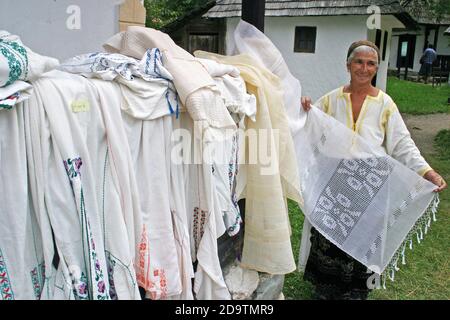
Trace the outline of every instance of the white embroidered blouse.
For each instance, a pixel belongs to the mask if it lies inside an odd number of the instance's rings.
[[[380,90],[377,96],[367,96],[362,106],[358,119],[354,122],[352,110],[352,104],[349,93],[344,93],[344,86],[330,92],[319,99],[314,105],[323,111],[336,119],[361,136],[369,143],[375,147],[382,148],[389,155],[420,175],[422,176],[432,169],[422,156],[411,137],[407,128],[395,103],[389,95]]]

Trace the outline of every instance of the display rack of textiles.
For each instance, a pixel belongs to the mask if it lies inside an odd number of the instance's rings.
[[[225,300],[240,296],[234,294],[236,275],[223,274],[230,265],[238,265],[233,270],[241,275],[250,272],[281,276],[297,270],[290,240],[291,232],[286,199],[298,202],[309,220],[311,203],[304,203],[302,196],[317,187],[308,178],[308,138],[316,138],[316,132],[308,127],[298,105],[301,90],[300,83],[289,72],[278,50],[264,35],[253,34],[250,42],[241,35],[249,35],[247,24],[241,22],[235,32],[236,55],[224,56],[199,51],[192,55],[176,45],[167,34],[150,28],[132,27],[106,40],[103,51],[80,55],[62,62],[33,52],[15,35],[0,30],[0,220],[0,300],[30,299],[91,300],[174,299]],[[437,199],[428,212],[414,212],[417,222],[429,226],[430,212],[435,213]],[[396,251],[409,234],[423,226],[416,224],[399,235],[391,251]],[[383,260],[385,267],[397,267],[397,261]],[[311,113],[314,121],[328,116]],[[344,137],[348,132],[340,128]]]
[[[165,34],[152,29],[130,27],[128,32],[117,34],[104,44],[105,51],[79,55],[61,63],[55,59],[36,54],[22,43],[19,37],[2,31],[1,37],[2,53],[8,79],[2,79],[1,97],[2,145],[2,220],[8,221],[0,237],[1,299],[228,299],[232,296],[227,288],[222,270],[225,266],[242,260],[242,247],[244,243],[243,216],[238,201],[246,187],[246,163],[240,163],[239,148],[247,148],[239,139],[249,122],[257,122],[257,99],[248,91],[237,67],[194,57],[179,47]]]

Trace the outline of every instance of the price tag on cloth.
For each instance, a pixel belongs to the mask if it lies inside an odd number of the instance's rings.
[[[72,112],[76,113],[87,112],[90,110],[90,104],[88,100],[76,100],[72,102],[71,105]]]

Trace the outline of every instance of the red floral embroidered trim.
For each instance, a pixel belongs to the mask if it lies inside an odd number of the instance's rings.
[[[140,243],[139,248],[139,264],[137,270],[137,279],[138,283],[149,295],[151,300],[162,299],[167,298],[167,280],[164,269],[154,269],[152,273],[150,270],[151,269],[150,258],[150,248],[147,233],[147,229],[145,225],[144,225]],[[159,278],[159,281],[156,280]]]
[[[206,221],[206,217],[207,211],[201,210],[197,207],[195,207],[194,210],[193,232],[193,233],[195,245],[195,251],[197,252],[202,238],[204,233],[204,226]]]

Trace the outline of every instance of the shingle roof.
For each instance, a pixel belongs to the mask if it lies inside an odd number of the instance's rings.
[[[412,16],[415,21],[420,24],[431,24],[446,25],[450,25],[450,15],[447,15],[443,14],[439,19],[433,14],[429,12],[424,11],[424,10],[419,13],[412,12],[407,9],[408,13]]]
[[[367,9],[371,5],[376,5],[380,7],[382,14],[400,14],[406,12],[397,0],[311,0],[266,0],[265,9],[266,7],[265,16],[325,16],[348,15],[368,15]],[[218,0],[215,6],[208,11],[204,16],[208,18],[216,18],[237,17],[241,17],[241,0]]]

